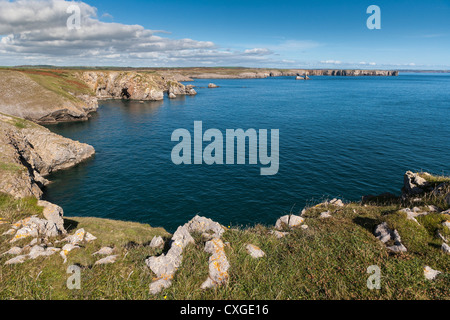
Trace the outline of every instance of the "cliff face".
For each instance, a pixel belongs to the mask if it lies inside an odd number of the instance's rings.
[[[18,198],[33,196],[39,198],[43,195],[41,188],[49,182],[43,177],[55,171],[71,167],[81,162],[94,155],[95,151],[92,146],[74,141],[55,134],[43,127],[28,121],[22,119],[0,114],[0,191],[11,195]]]
[[[165,91],[176,95],[193,95],[197,93],[190,86],[186,87],[182,84],[174,80],[170,77],[165,77],[153,72],[107,71],[87,71],[78,73],[78,77],[92,89],[98,99],[118,99],[147,100],[152,101],[163,100]]]
[[[0,97],[0,112],[7,114],[42,123],[46,123],[87,120],[90,113],[96,111],[98,106],[97,101],[89,92],[84,84],[75,82],[70,78],[62,74],[48,72],[26,71],[27,72],[3,70],[0,73],[0,86],[2,90]]]
[[[163,100],[165,91],[176,95],[195,95],[196,93],[192,86],[185,86],[177,81],[170,75],[162,76],[155,72],[119,71],[82,71],[47,69],[43,70],[37,69],[17,69],[13,70],[0,70],[0,84],[2,91],[0,98],[0,112],[12,115],[43,124],[73,121],[83,121],[88,119],[91,113],[97,111],[99,99],[122,99],[155,101]]]
[[[398,76],[398,71],[380,70],[361,70],[321,69],[298,69],[282,70],[266,69],[254,70],[222,69],[203,70],[191,70],[185,71],[189,78],[206,79],[249,79],[256,78],[254,79],[263,78],[285,76],[291,76],[293,77],[306,75],[319,76]]]

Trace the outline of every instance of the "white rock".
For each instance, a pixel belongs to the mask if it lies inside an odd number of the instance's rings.
[[[332,216],[330,211],[325,211],[327,212],[323,212],[320,214],[320,218],[331,218]]]
[[[342,207],[344,206],[344,202],[343,204],[342,200],[334,198],[335,199],[333,199],[330,201],[329,202],[330,205],[339,206],[337,207]]]
[[[442,251],[448,254],[450,254],[450,246],[446,243],[444,242],[441,247]]]
[[[282,232],[274,230],[271,230],[270,233],[271,234],[275,236],[275,237],[279,239],[284,237],[290,233],[286,232]]]
[[[12,247],[11,249],[6,252],[2,254],[2,256],[5,255],[9,254],[10,255],[20,255],[22,253],[23,249],[19,247]]]
[[[216,287],[223,284],[229,279],[228,270],[230,266],[225,253],[224,248],[224,244],[221,239],[217,238],[207,242],[205,246],[205,252],[212,254],[209,259],[209,275],[208,277],[201,286],[201,289],[206,289]]]
[[[114,249],[110,247],[104,247],[97,251],[98,252],[93,253],[93,255],[111,255],[113,253]]]
[[[107,257],[106,257],[99,260],[95,262],[95,266],[96,265],[110,264],[115,263],[118,256],[119,255],[112,255]]]
[[[5,266],[6,265],[20,264],[23,263],[26,259],[27,261],[28,256],[26,255],[20,255],[5,262]]]
[[[84,229],[82,228],[75,232],[75,234],[68,236],[64,239],[63,238],[62,242],[67,242],[70,244],[74,245],[78,244],[84,240],[86,233]]]
[[[251,257],[256,258],[260,258],[264,256],[265,256],[264,250],[263,252],[259,247],[258,247],[254,245],[250,244],[249,243],[246,247],[248,253]]]
[[[9,230],[3,233],[2,235],[13,235],[16,231],[16,229],[9,229]]]
[[[164,241],[162,237],[160,236],[154,236],[151,241],[150,246],[152,248],[159,248],[163,246],[164,245]]]
[[[290,228],[294,228],[301,225],[304,221],[305,219],[299,216],[293,215],[286,215],[281,217],[276,221],[275,228],[278,230],[282,230],[284,226],[286,226]]]
[[[448,220],[446,221],[445,221],[441,224],[444,226],[450,229],[450,221]]]
[[[67,256],[69,252],[75,249],[80,248],[80,247],[69,243],[69,244],[64,245],[60,253],[61,257],[64,259],[64,263],[68,262],[67,261]]]
[[[394,241],[394,245],[388,247],[386,248],[394,252],[406,252],[407,248],[402,244],[400,235],[399,234],[397,230],[390,230],[386,222],[383,222],[383,223],[377,226],[375,231],[374,233],[377,238],[382,242],[385,243],[389,241],[390,240]]]
[[[431,267],[427,266],[424,269],[424,274],[425,278],[429,280],[433,280],[435,279],[437,275],[441,274],[441,272],[433,269]]]
[[[86,232],[84,239],[87,242],[91,242],[97,239],[97,237],[96,237],[90,233],[88,232]]]

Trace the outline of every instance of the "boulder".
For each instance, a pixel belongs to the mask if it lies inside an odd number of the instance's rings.
[[[386,248],[394,252],[406,252],[407,248],[402,244],[400,235],[399,234],[397,230],[391,230],[388,226],[386,222],[383,222],[383,223],[377,226],[374,233],[377,238],[382,242],[386,244],[388,241],[392,240],[395,244]]]
[[[220,86],[218,86],[213,83],[209,83],[208,86],[208,88],[217,88]]]
[[[160,236],[154,236],[151,241],[150,246],[152,248],[159,248],[163,246],[164,245],[164,241],[162,237]]]
[[[404,195],[418,195],[428,191],[429,187],[429,183],[417,173],[414,173],[410,171],[407,171],[404,176],[404,185],[402,190]]]
[[[60,207],[47,201],[39,200],[37,204],[39,206],[43,207],[43,214],[46,220],[50,221],[49,222],[54,224],[55,232],[57,234],[64,234],[67,232],[64,228],[63,209]]]
[[[168,96],[169,98],[170,99],[175,99],[176,97],[176,95],[175,94],[171,92],[171,94],[170,92]]]
[[[450,254],[450,246],[446,243],[444,242],[441,247],[442,251],[445,253]]]
[[[282,230],[285,226],[290,228],[294,228],[299,226],[304,222],[304,218],[294,215],[285,215],[280,218],[276,221],[275,228],[278,230]]]
[[[221,225],[219,223],[215,222],[209,218],[201,217],[197,215],[191,221],[187,223],[187,229],[190,233],[195,232],[202,233],[206,233],[211,232],[213,238],[220,238],[225,230],[225,228]]]

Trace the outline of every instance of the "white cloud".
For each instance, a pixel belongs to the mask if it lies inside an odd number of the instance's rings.
[[[220,50],[217,45],[210,41],[199,41],[191,39],[173,39],[156,34],[171,34],[166,31],[146,29],[142,26],[100,21],[97,17],[97,9],[83,2],[73,2],[62,0],[22,0],[12,1],[0,0],[0,35],[3,35],[0,42],[0,61],[9,59],[9,61],[36,60],[52,62],[56,61],[73,64],[98,64],[104,62],[110,64],[117,64],[121,62],[127,65],[133,65],[137,60],[141,64],[156,62],[160,64],[164,62],[171,63],[189,63],[198,65],[214,63],[234,63],[239,61],[258,61],[273,54],[271,50],[264,48],[255,48],[242,51]],[[80,29],[70,31],[67,27],[67,19],[72,15],[67,12],[67,8],[74,4],[78,5],[81,13]]]
[[[320,63],[325,64],[329,64],[338,65],[342,64],[342,62],[338,60],[326,60],[324,61],[320,61]]]

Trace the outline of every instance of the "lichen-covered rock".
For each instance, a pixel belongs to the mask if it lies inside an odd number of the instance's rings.
[[[83,228],[76,230],[75,234],[68,236],[61,241],[62,242],[67,242],[70,244],[75,245],[81,243],[85,238],[86,233],[84,229],[85,228]]]
[[[220,238],[225,230],[225,228],[221,225],[219,223],[215,222],[209,218],[201,217],[197,215],[190,221],[186,225],[189,232],[207,233],[210,232],[212,233],[212,237],[219,238]]]
[[[67,256],[69,252],[75,249],[81,248],[80,247],[69,243],[69,244],[64,245],[60,253],[61,257],[64,259],[64,263],[68,262],[67,261]]]
[[[249,255],[254,258],[260,258],[264,256],[265,256],[264,250],[263,252],[259,247],[258,247],[252,244],[248,244],[246,247],[246,249]]]
[[[224,244],[221,239],[216,238],[212,240],[207,242],[205,246],[205,251],[211,254],[209,261],[209,275],[207,279],[201,286],[202,289],[206,289],[215,287],[221,285],[225,284],[229,277],[228,272],[230,265],[227,259],[224,249]]]
[[[150,291],[153,295],[159,292],[158,290],[169,287],[175,273],[181,264],[182,260],[182,253],[184,248],[189,244],[194,242],[194,240],[190,234],[186,225],[178,227],[172,238],[171,246],[168,252],[157,257],[153,256],[149,258],[145,261],[147,265],[156,275],[156,277],[150,286]]]

